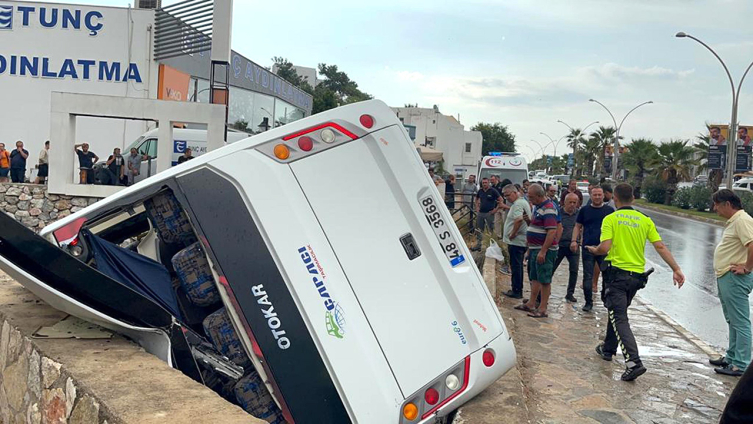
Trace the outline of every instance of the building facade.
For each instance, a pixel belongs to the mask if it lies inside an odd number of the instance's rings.
[[[443,152],[443,166],[444,170],[459,177],[465,178],[469,175],[476,173],[482,156],[482,134],[477,131],[467,131],[464,126],[453,116],[442,114],[436,106],[432,108],[404,107],[397,107],[393,108],[401,122],[415,134],[414,143],[418,146],[424,146]]]
[[[155,10],[0,0],[0,91],[4,100],[0,105],[0,141],[11,149],[17,140],[24,141],[26,149],[31,153],[26,168],[33,168],[39,152],[50,135],[50,100],[52,91],[149,99],[209,102],[210,51],[176,57],[161,62],[154,60]],[[233,50],[230,71],[229,124],[250,133],[256,133],[300,119],[311,114],[312,97]],[[155,127],[153,122],[78,117],[76,140],[89,143],[93,151],[105,160],[115,147],[123,149],[145,132]],[[189,86],[184,90],[173,90],[168,97],[158,95],[162,78],[160,65],[169,65],[171,70],[184,74]],[[27,178],[33,179],[33,172],[27,172]]]

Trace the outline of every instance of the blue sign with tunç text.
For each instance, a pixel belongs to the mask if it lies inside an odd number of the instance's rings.
[[[93,10],[86,12],[76,8],[40,6],[40,7],[22,5],[16,6],[5,4],[0,4],[0,30],[12,30],[16,21],[16,28],[21,27],[29,27],[32,22],[38,22],[42,28],[58,28],[80,30],[86,30],[90,36],[96,36],[104,28],[103,19],[103,15],[100,11]]]

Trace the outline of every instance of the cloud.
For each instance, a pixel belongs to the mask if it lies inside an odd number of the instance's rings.
[[[584,67],[580,68],[577,72],[587,77],[592,77],[616,81],[614,80],[622,81],[631,80],[637,78],[648,78],[675,79],[684,78],[694,73],[695,69],[683,70],[676,70],[655,66],[647,68],[636,67],[628,67],[613,63],[606,63],[601,65]]]

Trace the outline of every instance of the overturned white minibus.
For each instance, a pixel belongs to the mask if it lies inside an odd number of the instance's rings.
[[[509,333],[459,232],[400,122],[384,103],[368,101],[331,110],[220,148],[145,180],[45,228],[39,237],[3,215],[0,236],[0,265],[26,287],[56,308],[125,334],[165,361],[261,418],[273,423],[436,423],[498,379],[515,364],[515,352]]]

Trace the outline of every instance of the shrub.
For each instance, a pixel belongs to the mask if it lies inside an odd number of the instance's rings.
[[[672,205],[678,207],[682,209],[689,209],[693,205],[692,202],[694,188],[687,187],[683,187],[676,191],[672,200]]]
[[[712,205],[712,193],[710,188],[706,187],[697,186],[690,189],[690,202],[691,206],[699,211],[703,211],[710,210]]]
[[[642,194],[648,202],[653,203],[663,204],[665,199],[666,187],[666,183],[665,183],[659,179],[653,178],[648,178],[643,181]]]
[[[745,192],[747,193],[742,193],[740,196],[742,203],[743,208],[749,215],[753,216],[753,193],[749,193]]]

